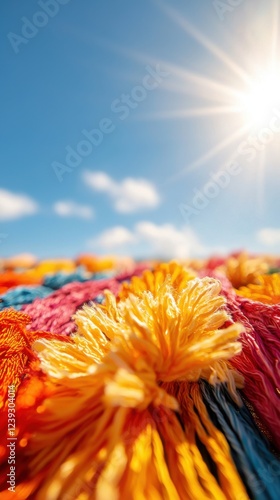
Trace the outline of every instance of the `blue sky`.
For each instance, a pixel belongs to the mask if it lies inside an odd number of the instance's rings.
[[[240,249],[273,253],[280,250],[279,199],[280,95],[268,100],[269,92],[261,96],[267,106],[265,119],[259,124],[248,105],[262,74],[268,73],[268,63],[280,71],[279,51],[280,47],[280,11],[275,0],[253,0],[217,2],[209,0],[163,2],[146,0],[140,2],[104,0],[19,1],[13,0],[2,5],[0,9],[2,104],[1,109],[0,254],[5,256],[25,252],[40,256],[73,256],[81,252],[130,254],[136,257],[157,256],[165,258],[203,255]],[[92,142],[84,135],[93,130]]]

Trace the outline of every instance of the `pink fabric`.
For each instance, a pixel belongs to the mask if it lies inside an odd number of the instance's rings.
[[[211,270],[207,268],[200,271],[199,270],[198,276],[201,278],[206,277],[210,277],[216,279],[220,281],[222,285],[222,293],[228,292],[232,291],[232,285],[231,283],[225,275],[218,271],[212,270]]]
[[[128,280],[133,276],[141,274],[147,266],[141,264],[134,269],[129,273],[123,273],[113,278],[83,282],[75,282],[67,284],[44,299],[37,299],[31,304],[25,306],[21,309],[30,316],[32,320],[29,328],[32,330],[43,330],[58,334],[68,335],[75,331],[75,325],[72,318],[78,308],[87,302],[93,300],[106,289],[107,289],[116,295],[119,290],[121,281]]]
[[[241,340],[243,348],[241,354],[232,359],[232,364],[245,378],[244,394],[254,407],[260,419],[265,425],[271,434],[275,445],[280,450],[280,435],[279,431],[280,411],[280,383],[279,362],[280,336],[280,305],[273,306],[251,301],[235,295],[234,293],[226,293],[228,301],[228,308],[234,321],[240,322],[244,325],[246,330],[241,336]]]

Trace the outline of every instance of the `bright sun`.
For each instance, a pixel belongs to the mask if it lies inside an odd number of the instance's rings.
[[[273,70],[259,76],[252,83],[246,91],[241,97],[240,102],[240,106],[241,110],[245,116],[245,121],[254,127],[262,127],[266,126],[273,112],[274,107],[280,104],[280,70]]]
[[[221,134],[221,140],[217,141],[199,156],[191,161],[169,180],[176,179],[201,167],[218,157],[224,151],[228,150],[228,161],[238,158],[240,145],[249,140],[251,144],[257,144],[257,154],[254,163],[254,173],[257,169],[259,186],[263,181],[263,174],[266,164],[266,155],[271,154],[272,148],[280,147],[279,135],[272,138],[274,143],[269,149],[268,142],[258,138],[265,128],[269,128],[271,122],[277,120],[278,127],[280,104],[280,0],[272,0],[272,7],[266,19],[268,30],[265,23],[256,41],[248,43],[248,52],[238,43],[236,50],[236,58],[234,58],[218,44],[197,28],[163,0],[157,0],[168,17],[174,21],[181,29],[221,65],[217,76],[212,72],[201,73],[167,61],[161,61],[172,76],[164,84],[169,92],[173,92],[177,95],[188,96],[188,102],[192,102],[189,96],[194,96],[194,103],[185,107],[183,97],[177,108],[162,110],[147,117],[154,119],[208,119],[210,124],[209,135],[222,125]],[[151,63],[155,64],[160,61],[150,59]],[[217,126],[213,123],[217,118]]]

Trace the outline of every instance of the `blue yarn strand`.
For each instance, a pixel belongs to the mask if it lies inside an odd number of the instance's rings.
[[[44,298],[53,293],[53,289],[43,286],[18,286],[9,290],[5,294],[1,295],[0,306],[0,311],[5,309],[11,307],[19,311],[23,305],[32,303],[36,298]]]
[[[74,282],[84,282],[94,280],[98,280],[108,278],[108,273],[103,273],[85,274],[82,272],[78,271],[74,273],[68,273],[60,272],[55,274],[49,275],[45,277],[43,282],[44,286],[51,288],[54,290],[60,289],[64,285]]]
[[[201,382],[201,388],[203,397],[211,418],[215,424],[224,434],[231,448],[232,456],[238,471],[246,487],[251,498],[255,500],[279,500],[280,496],[280,465],[279,461],[272,453],[269,448],[269,444],[267,440],[257,427],[249,411],[245,405],[240,408],[233,402],[226,388],[221,385],[211,386],[205,382]]]

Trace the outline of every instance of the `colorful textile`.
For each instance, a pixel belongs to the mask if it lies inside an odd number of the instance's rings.
[[[40,261],[23,258],[2,260],[0,307],[1,406],[0,411],[0,498],[67,500],[164,499],[277,500],[280,495],[280,434],[279,430],[280,400],[279,350],[280,342],[280,308],[278,258],[240,253],[225,258],[213,257],[209,260],[162,263],[151,262],[133,263],[131,259],[100,258],[88,255],[80,256],[76,260]]]

